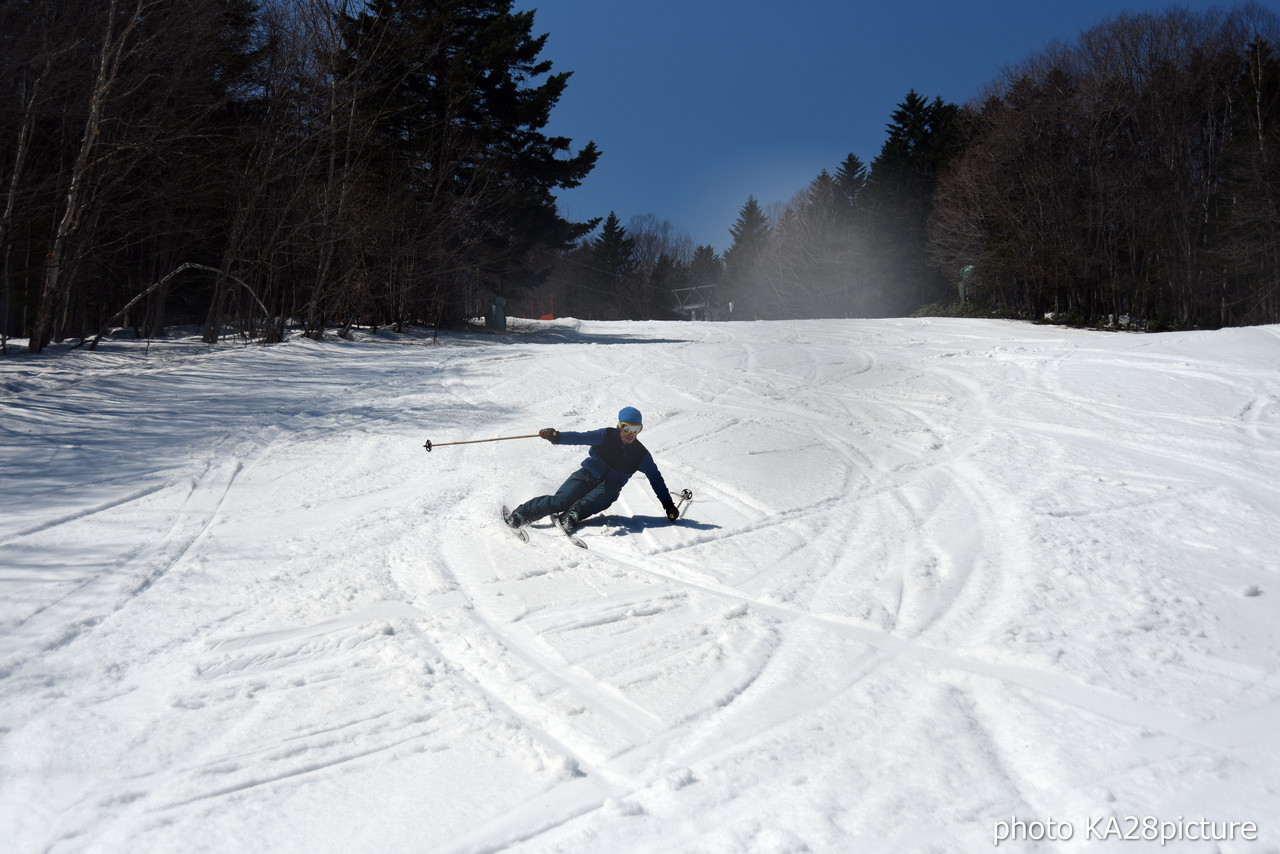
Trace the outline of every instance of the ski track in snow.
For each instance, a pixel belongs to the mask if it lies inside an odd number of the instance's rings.
[[[98,351],[0,360],[0,495],[0,834],[11,851],[970,851],[987,849],[997,820],[1073,821],[1076,841],[1025,843],[1018,850],[1079,850],[1087,821],[1111,815],[1257,822],[1259,841],[1167,844],[1161,851],[1280,851],[1280,525],[1280,328],[1137,336],[957,319],[704,324],[516,321],[509,335],[373,336],[358,343],[296,341],[269,349],[107,341]],[[524,545],[500,529],[495,507],[555,489],[585,453],[532,440],[435,448],[441,442],[603,426],[628,403],[645,411],[645,438],[671,487],[695,492],[681,522],[668,525],[642,476],[582,531],[586,552],[543,523]]]

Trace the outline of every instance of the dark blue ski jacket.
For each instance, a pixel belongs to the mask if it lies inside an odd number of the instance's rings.
[[[623,444],[618,428],[604,428],[585,432],[561,431],[558,435],[557,444],[590,446],[589,455],[582,463],[582,467],[598,478],[617,484],[621,488],[637,470],[646,476],[656,496],[665,508],[673,502],[664,479],[650,453],[638,439],[629,444]]]

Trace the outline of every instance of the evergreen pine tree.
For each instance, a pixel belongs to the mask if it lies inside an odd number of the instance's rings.
[[[600,235],[593,241],[594,263],[596,267],[605,277],[605,282],[615,285],[637,268],[634,242],[627,234],[626,230],[615,213],[611,211],[605,220]]]
[[[837,179],[824,169],[813,182],[790,202],[776,225],[769,253],[771,260],[768,268],[774,272],[774,287],[767,289],[768,302],[760,307],[770,317],[833,317],[849,315],[853,302],[854,282],[862,262],[862,244],[851,221],[851,206]]]
[[[671,307],[674,299],[672,291],[688,286],[688,268],[670,255],[663,251],[648,272],[646,287],[637,290],[643,295],[635,315],[639,319],[674,319],[675,313]]]
[[[753,194],[748,199],[740,211],[738,218],[730,229],[730,233],[735,241],[726,254],[726,259],[729,254],[739,250],[760,251],[768,240],[769,228],[769,220]]]
[[[459,321],[478,279],[500,279],[520,267],[530,251],[540,246],[566,248],[595,224],[568,222],[558,215],[553,191],[578,185],[599,158],[593,142],[568,157],[569,139],[544,134],[551,110],[565,89],[570,73],[550,74],[551,62],[538,60],[547,36],[532,36],[534,11],[514,12],[512,0],[370,0],[362,12],[343,18],[344,49],[338,68],[361,79],[360,120],[377,131],[373,160],[388,183],[411,187],[421,209],[417,251],[428,259],[420,273],[424,282],[453,284],[435,297],[445,321]]]
[[[837,170],[835,177],[836,185],[846,201],[851,212],[858,207],[861,194],[867,183],[867,167],[855,154],[850,153]]]
[[[724,289],[722,301],[734,304],[733,315],[739,317],[753,317],[756,312],[755,302],[761,291],[764,281],[763,263],[771,232],[769,221],[763,210],[754,196],[749,196],[730,231],[734,240],[724,257]]]
[[[878,276],[889,294],[884,310],[889,313],[909,314],[925,304],[947,297],[952,289],[942,276],[928,265],[927,224],[939,176],[948,159],[959,155],[963,138],[959,126],[959,107],[936,98],[931,104],[912,89],[893,113],[886,141],[879,156],[873,161],[864,187],[858,194],[859,206],[870,229]]]
[[[834,224],[842,220],[849,207],[848,201],[837,179],[824,169],[803,193],[803,204],[809,219],[821,221],[824,225],[828,223]]]
[[[689,280],[691,285],[707,285],[718,287],[722,284],[724,272],[724,262],[711,245],[697,246],[689,265]]]

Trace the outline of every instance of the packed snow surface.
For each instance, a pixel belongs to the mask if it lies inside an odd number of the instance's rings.
[[[1277,852],[1280,842],[1280,326],[1158,335],[1111,334],[992,321],[912,320],[745,323],[517,322],[507,335],[366,335],[363,341],[208,347],[188,338],[0,359],[0,837],[7,852],[962,852],[1000,850]],[[586,450],[529,439],[447,446],[451,442],[606,427],[626,404],[643,410],[643,437],[673,490],[693,490],[684,518],[670,525],[643,476],[632,479],[615,506],[583,527],[584,551],[544,521],[524,545],[499,523],[498,507],[555,490]]]

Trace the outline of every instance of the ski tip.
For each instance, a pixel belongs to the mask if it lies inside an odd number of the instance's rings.
[[[501,518],[504,526],[523,542],[528,544],[529,540],[528,532],[522,528],[512,528],[508,522],[510,515],[510,509],[504,504],[501,508]]]

